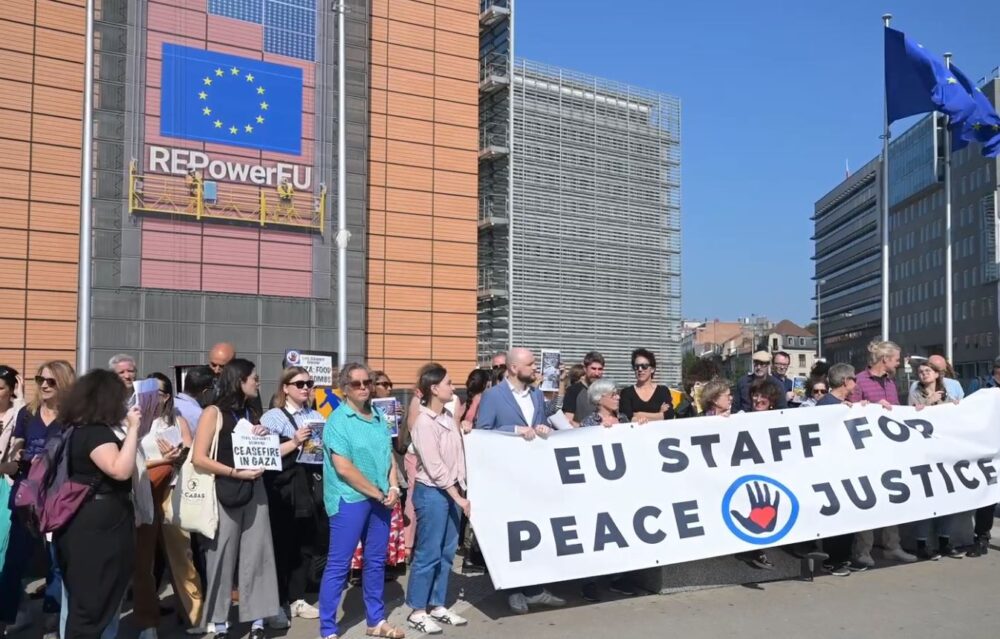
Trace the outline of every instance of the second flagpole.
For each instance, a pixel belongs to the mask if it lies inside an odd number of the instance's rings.
[[[950,128],[951,123],[949,117],[945,116],[943,159],[944,157],[944,165],[945,232],[945,357],[949,364],[954,365],[953,352],[953,316],[954,312],[953,293],[952,236],[952,169],[951,164],[952,134]],[[944,53],[945,65],[950,69],[952,53]]]
[[[889,160],[888,156],[890,132],[888,117],[888,97],[884,95],[884,123],[882,159],[881,193],[882,259],[882,339],[886,342],[889,338],[889,232],[888,228],[889,214],[889,195],[888,180]],[[887,13],[882,16],[884,27],[888,29],[893,15]]]

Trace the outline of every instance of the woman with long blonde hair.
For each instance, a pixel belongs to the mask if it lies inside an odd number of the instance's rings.
[[[34,379],[37,388],[30,402],[18,412],[9,445],[7,458],[17,462],[16,470],[11,476],[13,480],[12,492],[16,493],[19,485],[26,477],[32,460],[43,452],[49,437],[60,434],[63,427],[58,414],[60,400],[75,381],[75,371],[69,363],[63,360],[46,361],[38,367]],[[9,633],[23,628],[31,622],[26,610],[19,610],[23,590],[21,581],[30,562],[43,548],[43,541],[35,536],[15,517],[12,522],[5,564],[0,577],[0,625],[14,624],[7,629]],[[51,614],[58,611],[62,588],[61,577],[50,545],[44,544],[49,547],[50,566],[43,609]]]

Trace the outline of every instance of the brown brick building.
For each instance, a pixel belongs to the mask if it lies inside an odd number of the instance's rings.
[[[97,367],[117,351],[136,355],[141,374],[202,361],[206,347],[222,339],[234,341],[240,354],[258,361],[264,382],[276,380],[285,349],[330,352],[336,350],[336,252],[332,239],[335,229],[337,64],[346,64],[347,137],[348,289],[348,352],[340,360],[362,358],[388,371],[397,383],[411,383],[418,366],[431,359],[441,361],[461,379],[476,359],[476,290],[479,4],[477,0],[347,0],[345,61],[336,60],[336,13],[326,2],[259,0],[153,0],[135,3],[95,0],[94,166],[91,361]],[[5,0],[0,17],[0,175],[5,191],[0,210],[0,360],[31,376],[39,362],[55,357],[75,360],[84,59],[85,0]],[[266,72],[297,78],[295,93],[270,90],[271,103],[301,99],[301,138],[279,149],[260,110],[255,139],[251,120],[224,139],[183,112],[192,82],[236,80],[264,95]],[[208,84],[203,108],[235,119],[248,102],[220,98]],[[201,74],[199,65],[226,60],[226,75]],[[295,177],[294,193],[281,191],[282,165]]]

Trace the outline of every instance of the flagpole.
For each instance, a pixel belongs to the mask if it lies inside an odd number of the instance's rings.
[[[882,159],[882,190],[881,194],[882,206],[881,217],[882,233],[882,339],[886,342],[889,338],[889,232],[888,228],[889,212],[889,196],[888,179],[889,161],[888,157],[890,133],[887,104],[887,97],[884,93],[884,123]],[[885,29],[889,27],[892,15],[887,13],[882,16]]]
[[[346,217],[346,100],[345,18],[346,6],[342,1],[336,5],[337,17],[337,93],[338,97],[337,110],[337,232],[336,236],[337,256],[337,283],[336,288],[338,365],[342,365],[348,360],[347,343],[347,249],[351,233],[347,230]]]
[[[94,0],[87,0],[85,8],[85,56],[83,92],[82,152],[81,170],[78,273],[77,314],[77,352],[76,361],[78,374],[82,375],[90,368],[92,261],[92,210],[93,152],[94,17]]]
[[[950,128],[950,119],[945,115],[944,146],[944,170],[945,228],[945,339],[945,356],[948,363],[954,365],[953,354],[953,275],[952,252],[952,179],[951,162],[952,134]],[[950,68],[952,53],[944,53],[945,67]]]

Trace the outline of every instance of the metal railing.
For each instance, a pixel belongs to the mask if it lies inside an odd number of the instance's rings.
[[[129,212],[133,214],[142,213],[155,213],[193,217],[197,220],[220,220],[242,222],[262,226],[279,226],[310,229],[325,232],[326,186],[321,186],[319,193],[295,192],[287,182],[275,188],[271,194],[266,187],[259,187],[257,194],[228,188],[229,183],[218,183],[218,195],[214,201],[205,201],[205,181],[197,173],[182,177],[138,173],[133,160],[129,170]]]

